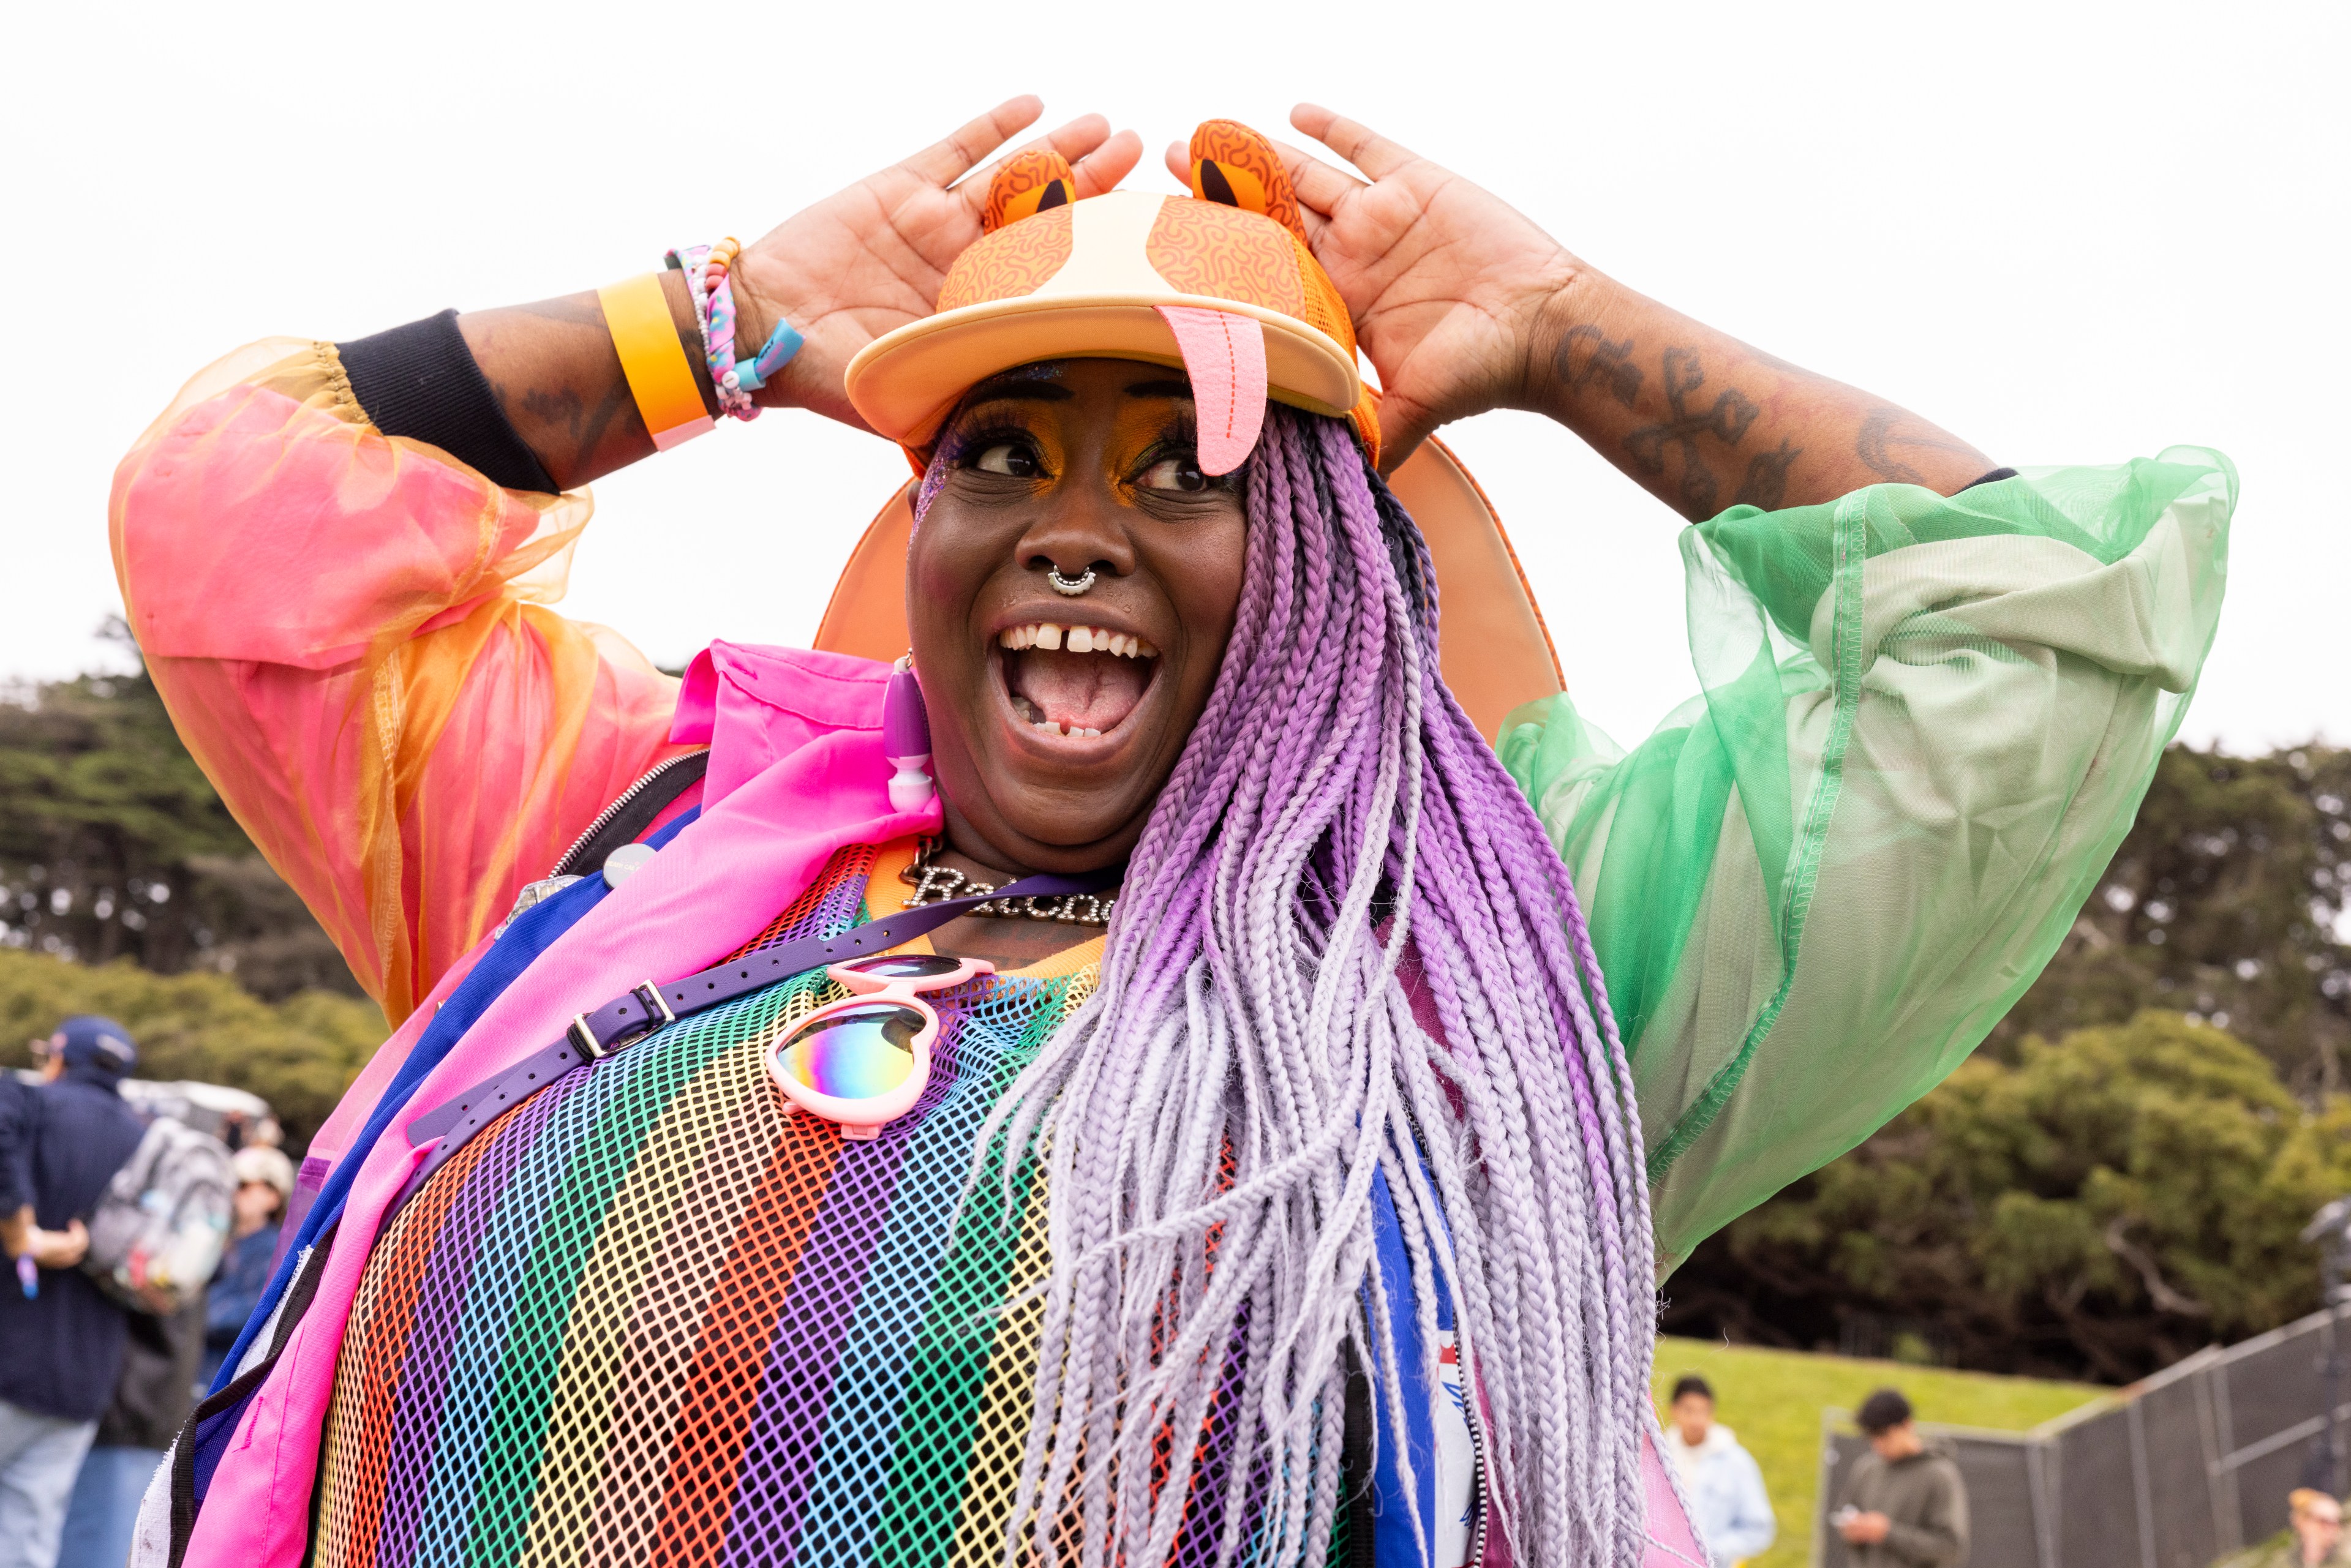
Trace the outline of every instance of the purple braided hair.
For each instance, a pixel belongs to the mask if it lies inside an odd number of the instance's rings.
[[[1630,1078],[1579,904],[1535,814],[1437,675],[1435,577],[1424,540],[1338,422],[1273,407],[1249,473],[1248,575],[1218,680],[1134,853],[1096,993],[1048,1043],[994,1113],[988,1134],[1037,1151],[1047,1184],[1051,1271],[1041,1286],[1040,1363],[1006,1560],[1166,1563],[1189,1511],[1198,1437],[1212,1417],[1240,1428],[1236,1461],[1200,1479],[1217,1563],[1321,1564],[1334,1524],[1346,1365],[1368,1367],[1401,1430],[1396,1351],[1383,1302],[1408,1289],[1433,1359],[1437,1282],[1458,1302],[1461,1359],[1490,1408],[1489,1495],[1520,1561],[1592,1568],[1640,1560],[1643,1543],[1638,1444],[1646,1425],[1653,1325],[1651,1226]],[[1384,1279],[1374,1251],[1372,1180],[1377,1172],[1395,1200],[1411,1278]],[[1409,952],[1440,1028],[1436,1039],[1416,1021],[1399,967]]]

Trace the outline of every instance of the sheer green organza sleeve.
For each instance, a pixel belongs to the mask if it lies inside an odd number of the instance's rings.
[[[1647,1144],[1661,1269],[1675,1267],[1707,1234],[1853,1146],[1949,1073],[2045,966],[2126,831],[2161,750],[2179,727],[2218,622],[2236,474],[2217,452],[2178,448],[2120,466],[2040,469],[1947,497],[1913,486],[1876,486],[1828,505],[1767,513],[1741,507],[1683,532],[1689,643],[1701,692],[1628,755],[1582,719],[1565,695],[1519,709],[1504,726],[1500,752],[1574,873],[1633,1065]]]

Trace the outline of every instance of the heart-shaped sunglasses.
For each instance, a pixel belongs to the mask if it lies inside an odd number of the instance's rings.
[[[873,1139],[883,1125],[911,1110],[927,1084],[931,1067],[930,1049],[939,1031],[939,1016],[921,993],[948,989],[995,971],[987,961],[935,955],[888,954],[829,966],[825,973],[852,994],[819,1009],[796,1026],[767,1053],[766,1066],[783,1093],[796,1107],[839,1124],[848,1139]]]

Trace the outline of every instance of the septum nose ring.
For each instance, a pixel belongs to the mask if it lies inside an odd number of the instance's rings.
[[[1073,579],[1064,576],[1055,565],[1049,569],[1047,580],[1050,586],[1060,594],[1071,597],[1081,595],[1088,591],[1096,580],[1096,572],[1090,567],[1079,577]]]

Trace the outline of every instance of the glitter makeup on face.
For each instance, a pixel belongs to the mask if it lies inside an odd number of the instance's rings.
[[[909,537],[919,530],[932,504],[943,488],[946,478],[953,469],[955,447],[952,443],[942,442],[931,459],[923,477],[914,503],[914,524]]]
[[[964,444],[951,436],[942,437],[927,465],[914,500],[913,532],[918,532],[930,508],[965,449]],[[990,378],[965,396],[965,402],[985,394],[986,388],[992,384],[1013,381],[1050,382],[1062,378],[1063,365],[1059,361],[1041,361],[1013,369]]]

